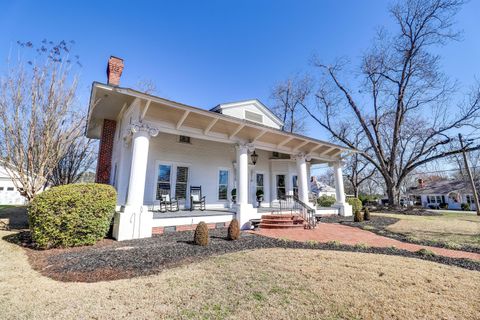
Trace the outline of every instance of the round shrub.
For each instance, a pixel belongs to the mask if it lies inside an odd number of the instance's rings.
[[[68,247],[90,245],[105,237],[109,229],[112,218],[115,212],[116,200],[116,191],[111,185],[93,184],[74,184],[54,187],[43,192],[35,197],[28,207],[29,223],[33,242],[38,248]]]
[[[197,226],[195,230],[194,237],[194,243],[197,245],[204,246],[208,245],[209,239],[209,235],[208,228],[205,222],[201,221]]]
[[[462,203],[461,205],[461,209],[465,211],[470,211],[471,209],[470,204],[468,203]]]
[[[240,232],[239,223],[237,219],[233,219],[230,223],[230,224],[228,228],[228,239],[231,240],[235,240],[239,239],[240,235]]]
[[[352,207],[353,212],[358,211],[356,210],[361,211],[363,206],[362,207],[362,202],[357,198],[347,198],[346,200]]]
[[[361,222],[363,221],[363,217],[361,211],[357,210],[354,213],[354,222]]]
[[[326,195],[321,195],[317,200],[318,205],[321,207],[330,207],[334,204],[336,200],[335,197]]]
[[[366,206],[364,209],[364,219],[365,221],[369,221],[370,219],[370,213],[368,208]]]

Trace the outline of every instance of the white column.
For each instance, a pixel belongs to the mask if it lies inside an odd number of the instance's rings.
[[[126,206],[135,206],[139,207],[143,205],[144,193],[146,174],[148,155],[150,134],[146,131],[141,130],[134,133],[133,138],[133,146],[129,186]]]
[[[307,167],[306,158],[304,154],[300,154],[296,156],[297,171],[298,177],[298,188],[299,198],[303,203],[308,204],[309,202],[309,196],[308,191],[309,193],[308,184]]]
[[[153,215],[144,204],[144,193],[147,170],[149,143],[150,137],[158,135],[158,130],[152,128],[147,125],[140,123],[131,126],[132,140],[132,154],[130,176],[128,183],[128,191],[126,204],[122,211],[115,213],[113,234],[114,238],[120,241],[141,238],[151,237],[152,233]]]
[[[236,213],[236,217],[239,222],[240,227],[243,229],[249,229],[250,225],[249,220],[257,218],[257,210],[248,201],[248,196],[249,188],[248,190],[249,170],[248,165],[249,159],[248,150],[253,151],[253,146],[249,145],[244,145],[240,144],[236,146],[237,152],[237,196]]]
[[[239,205],[248,204],[248,147],[244,145],[239,145],[237,148],[237,155],[238,177],[237,200]]]
[[[335,185],[336,197],[336,201],[334,207],[339,208],[339,214],[343,216],[352,216],[352,207],[346,202],[344,188],[342,169],[343,165],[340,161],[333,163]]]
[[[334,171],[335,186],[336,194],[336,203],[342,204],[345,203],[344,183],[343,182],[342,164],[340,162],[336,162],[333,167]]]

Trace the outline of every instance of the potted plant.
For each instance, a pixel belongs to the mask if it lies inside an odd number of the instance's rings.
[[[231,198],[233,203],[236,203],[236,188],[233,188],[231,191]]]
[[[263,200],[264,194],[263,190],[260,189],[256,191],[256,195],[259,208],[261,204],[261,203]]]

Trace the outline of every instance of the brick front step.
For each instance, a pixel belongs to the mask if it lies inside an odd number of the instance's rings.
[[[295,224],[291,223],[289,224],[267,223],[263,223],[263,222],[259,224],[260,229],[304,229],[304,225],[300,223],[301,224]]]
[[[269,219],[288,220],[293,220],[296,216],[289,214],[271,214],[267,215],[262,215],[261,219]]]
[[[304,221],[302,220],[293,219],[289,218],[290,219],[261,219],[261,223],[268,224],[288,224],[297,223],[301,223]]]

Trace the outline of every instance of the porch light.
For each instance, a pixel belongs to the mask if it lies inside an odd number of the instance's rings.
[[[258,157],[258,156],[254,150],[252,154],[251,153],[251,158],[253,165],[256,165]]]

